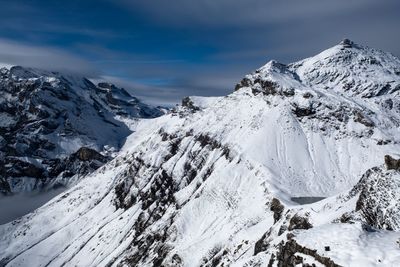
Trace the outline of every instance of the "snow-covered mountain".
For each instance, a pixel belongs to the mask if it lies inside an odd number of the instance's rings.
[[[107,83],[100,83],[96,86],[86,78],[30,68],[16,66],[0,70],[0,193],[29,191],[51,185],[67,184],[75,174],[86,174],[105,163],[109,155],[102,156],[98,153],[117,151],[123,144],[125,139],[131,132],[126,122],[138,118],[152,118],[162,114],[161,110],[146,105],[142,103],[123,89]]]
[[[0,226],[0,265],[9,266],[300,266],[396,266],[400,259],[400,161],[396,161],[400,148],[400,60],[388,53],[361,46],[346,40],[316,56],[288,65],[272,61],[244,78],[229,96],[208,98],[198,97],[184,98],[182,105],[169,114],[150,121],[140,121],[116,158],[82,179],[77,185],[32,213],[11,223]]]

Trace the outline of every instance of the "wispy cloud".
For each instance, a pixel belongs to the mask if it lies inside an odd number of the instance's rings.
[[[88,61],[76,56],[61,49],[47,46],[36,46],[28,44],[25,44],[5,39],[0,39],[0,62],[12,65],[19,65],[29,67],[35,67],[49,70],[64,71],[78,73],[83,76],[94,77],[98,76],[100,72],[93,64]]]
[[[241,79],[245,72],[242,71],[241,68],[228,70],[221,69],[218,71],[215,69],[205,69],[199,68],[196,70],[191,70],[189,73],[182,70],[178,75],[176,70],[170,70],[170,73],[166,72],[156,80],[143,78],[135,79],[134,76],[123,77],[107,75],[102,76],[96,79],[92,79],[94,82],[107,81],[111,82],[118,86],[125,88],[129,92],[143,101],[147,103],[155,105],[172,106],[180,102],[183,97],[188,96],[221,96],[233,92],[235,84]],[[174,76],[174,79],[168,79],[168,76]]]
[[[144,13],[148,20],[158,24],[164,28],[181,29],[193,33],[197,42],[205,42],[212,45],[218,53],[231,53],[238,52],[243,55],[262,50],[266,52],[266,56],[274,58],[281,57],[285,62],[305,56],[332,45],[346,37],[390,51],[396,54],[400,54],[400,49],[397,44],[400,40],[397,28],[399,21],[398,11],[400,7],[400,2],[396,0],[377,1],[373,0],[338,0],[332,1],[310,0],[284,0],[280,1],[268,0],[239,0],[235,1],[225,0],[216,1],[210,0],[195,1],[175,0],[171,1],[155,0],[150,2],[125,0],[118,2],[131,10],[133,14]]]
[[[378,1],[370,0],[354,0],[350,1],[346,0],[329,1],[313,0],[284,0],[280,1],[268,0],[239,0],[235,1],[225,0],[216,1],[212,0],[193,1],[179,0],[168,1],[156,0],[150,2],[146,1],[134,1],[124,0],[119,2],[130,8],[144,12],[153,19],[176,26],[183,27],[210,26],[220,28],[225,28],[228,26],[237,26],[241,27],[249,25],[255,26],[267,23],[287,22],[291,20],[303,19],[308,17],[323,18],[327,16],[348,13],[366,6],[368,7],[376,5]]]
[[[147,84],[127,78],[105,75],[94,79],[90,79],[95,83],[105,81],[110,82],[118,86],[123,88],[133,95],[141,100],[146,103],[154,105],[173,106],[188,92],[179,88],[175,88],[172,86],[160,86]]]
[[[93,62],[98,63],[100,63],[105,64],[103,63],[122,64],[164,64],[179,63],[183,63],[186,61],[184,60],[179,59],[163,60],[150,60],[152,59],[147,60],[143,60],[127,59],[104,59],[100,60],[96,60]]]

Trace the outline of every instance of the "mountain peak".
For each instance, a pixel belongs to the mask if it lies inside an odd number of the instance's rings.
[[[346,38],[342,40],[339,44],[343,46],[344,47],[349,48],[353,47],[354,43],[354,42],[349,39]]]
[[[389,53],[359,45],[348,39],[344,39],[339,44],[321,52],[316,55],[306,59],[286,65],[273,60],[269,62],[251,74],[247,75],[236,87],[237,90],[243,87],[252,87],[253,91],[256,87],[265,87],[266,81],[272,82],[283,88],[292,88],[297,89],[306,88],[310,88],[334,91],[345,94],[349,96],[356,96],[368,98],[385,94],[390,94],[399,91],[400,87],[400,60],[396,57]]]
[[[289,69],[298,75],[302,82],[308,86],[333,90],[353,96],[357,95],[361,97],[371,97],[379,95],[382,89],[389,85],[392,89],[397,88],[400,84],[400,59],[389,53],[364,46],[359,45],[348,39],[344,39],[340,44],[326,50],[312,57],[290,64]]]

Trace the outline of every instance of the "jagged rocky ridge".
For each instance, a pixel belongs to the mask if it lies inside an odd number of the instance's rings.
[[[86,78],[29,68],[15,66],[8,69],[3,67],[0,72],[0,193],[7,194],[14,192],[37,190],[58,185],[65,185],[77,179],[76,174],[82,176],[94,170],[106,162],[109,155],[103,157],[97,156],[98,152],[107,153],[117,150],[123,145],[125,138],[132,132],[123,121],[136,118],[152,118],[162,114],[161,110],[143,104],[124,90],[108,83],[100,83],[96,86]],[[90,151],[90,157],[83,161],[77,154],[83,151]]]
[[[400,83],[400,60],[389,54],[346,41],[314,57],[289,65],[271,62],[243,79],[232,94],[225,97],[209,98],[190,97],[170,114],[150,121],[141,121],[117,157],[80,181],[77,185],[34,212],[0,228],[0,263],[5,266],[23,266],[27,264],[38,266],[247,266],[357,266],[394,265],[400,260],[399,225],[400,172],[397,167],[400,112],[398,87]],[[293,197],[317,197],[327,198],[309,205],[299,205],[292,201]],[[391,89],[377,92],[389,84]],[[343,84],[352,84],[348,89]]]

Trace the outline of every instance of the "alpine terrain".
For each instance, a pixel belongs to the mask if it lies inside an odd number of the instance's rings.
[[[123,145],[125,138],[133,131],[128,126],[134,126],[136,118],[153,118],[162,114],[161,110],[144,104],[124,90],[108,83],[100,83],[96,86],[88,79],[74,75],[17,66],[0,69],[0,194],[6,194],[38,190],[71,184],[80,177],[96,169],[105,163]]]
[[[287,65],[272,61],[242,79],[230,95],[223,97],[188,97],[169,114],[149,120],[139,120],[117,156],[111,161],[81,179],[76,185],[33,212],[14,221],[0,226],[0,266],[397,266],[400,261],[400,160],[400,71],[400,60],[391,54],[356,44],[346,39],[339,44],[313,57]],[[110,93],[108,85],[95,86],[85,80],[72,81],[67,78],[31,78],[35,74],[17,69],[2,72],[2,83],[14,83],[2,98],[2,128],[24,124],[26,131],[15,134],[7,130],[14,145],[7,148],[7,161],[11,161],[35,145],[24,157],[56,153],[73,154],[83,143],[70,135],[71,131],[94,139],[98,149],[113,138],[116,147],[122,143],[121,137],[129,130],[110,115],[120,112],[109,99]],[[31,120],[46,139],[29,139]],[[9,107],[25,119],[21,122],[3,110]],[[37,177],[46,177],[52,165],[48,163]],[[58,101],[57,111],[48,107],[51,101]],[[9,106],[11,99],[19,97],[18,106]],[[52,90],[57,86],[64,86],[68,93]],[[30,106],[24,99],[34,92]],[[67,170],[76,161],[64,161]],[[16,87],[25,89],[16,94]],[[10,163],[6,162],[2,167],[7,169]],[[41,122],[40,117],[52,118]],[[79,115],[84,116],[83,122],[78,120]]]

